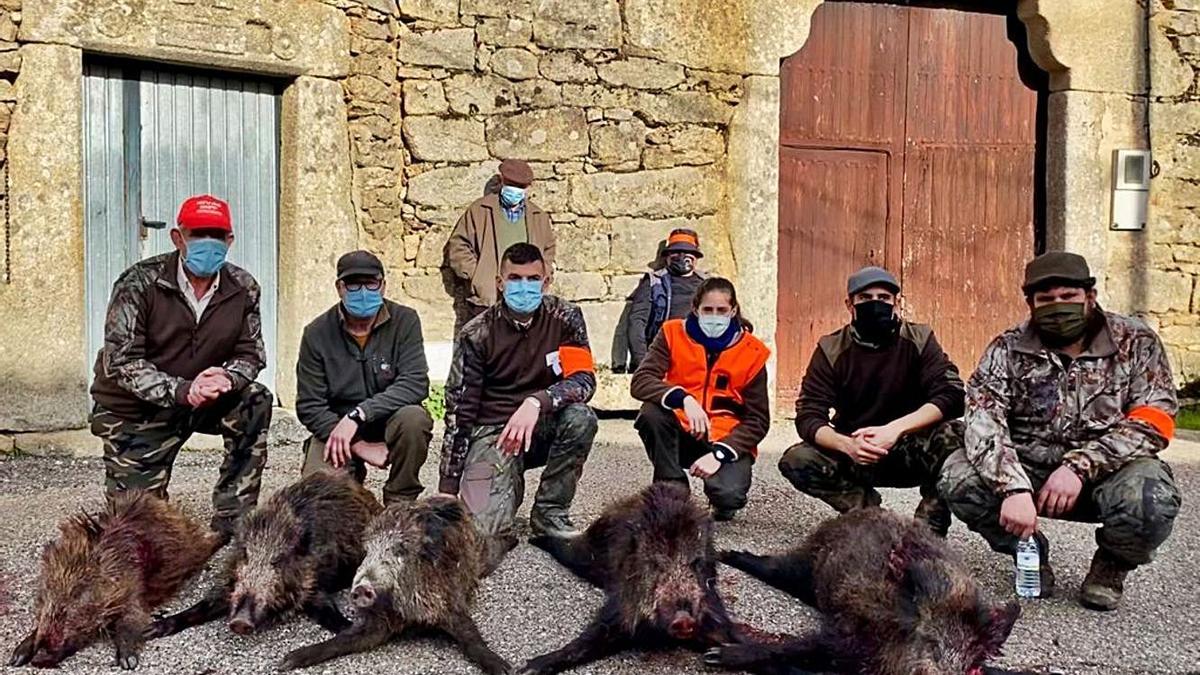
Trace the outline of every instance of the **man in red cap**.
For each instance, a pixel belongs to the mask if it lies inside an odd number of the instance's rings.
[[[273,402],[271,391],[255,381],[266,360],[260,313],[260,288],[251,274],[225,261],[234,239],[228,204],[214,197],[200,194],[183,202],[171,238],[177,251],[142,260],[124,272],[115,283],[106,317],[104,345],[96,358],[91,429],[103,441],[107,494],[142,488],[166,497],[173,463],[180,448],[194,432],[217,434],[225,438],[226,457],[213,493],[213,529],[228,539],[237,517],[257,504]]]
[[[507,159],[501,162],[499,169],[500,187],[498,192],[485,195],[471,204],[460,218],[445,246],[445,257],[459,284],[455,294],[456,336],[465,323],[496,302],[496,279],[502,254],[512,245],[518,243],[534,244],[541,251],[547,265],[552,271],[555,255],[555,239],[549,215],[526,197],[533,180],[532,168],[523,160]]]

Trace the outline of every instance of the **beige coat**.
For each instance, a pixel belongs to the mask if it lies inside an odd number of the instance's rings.
[[[458,221],[445,246],[446,259],[460,285],[460,290],[470,304],[488,307],[496,301],[496,280],[501,252],[497,246],[495,221],[504,217],[497,194],[489,194],[472,203]],[[541,249],[548,266],[552,267],[555,256],[555,239],[549,215],[535,204],[527,200],[525,216],[529,242]]]

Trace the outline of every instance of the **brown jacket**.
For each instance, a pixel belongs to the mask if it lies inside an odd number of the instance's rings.
[[[458,221],[445,246],[445,255],[449,265],[460,285],[460,291],[469,303],[481,306],[491,306],[496,300],[496,278],[502,251],[498,251],[495,225],[496,219],[505,217],[497,194],[489,194],[472,203]],[[555,240],[549,215],[535,204],[527,200],[525,216],[529,242],[541,250],[548,266],[552,266],[555,258]]]

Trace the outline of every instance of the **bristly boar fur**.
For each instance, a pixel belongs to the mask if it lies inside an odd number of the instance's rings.
[[[987,601],[969,571],[941,538],[934,536],[925,525],[883,509],[873,507],[852,511],[821,524],[798,549],[781,556],[761,556],[741,551],[722,552],[721,560],[816,607],[824,616],[823,627],[818,633],[773,644],[744,643],[712,649],[705,657],[709,664],[761,672],[787,672],[790,668],[874,675],[973,675],[984,672],[984,661],[999,654],[1021,610],[1015,602],[996,606]]]
[[[303,668],[341,656],[376,648],[411,628],[435,628],[451,636],[470,659],[491,675],[508,673],[510,665],[487,646],[469,612],[485,565],[483,543],[464,504],[457,499],[437,495],[409,505],[392,505],[376,518],[368,529],[365,557],[356,574],[351,596],[358,612],[353,626],[330,639],[292,652],[283,661],[281,669]]]
[[[348,587],[364,554],[362,535],[370,519],[382,509],[373,495],[346,474],[321,471],[281,489],[239,522],[231,556],[221,582],[194,606],[155,622],[151,635],[158,638],[227,615],[230,630],[245,635],[272,624],[294,610],[301,611],[326,629],[336,632],[350,625],[333,602],[332,594]]]
[[[543,549],[578,576],[606,590],[605,603],[579,637],[558,650],[528,661],[520,673],[542,675],[559,672],[611,654],[625,644],[636,643],[653,648],[672,642],[700,648],[737,641],[736,633],[716,588],[716,556],[712,541],[713,524],[709,514],[693,501],[687,486],[661,481],[633,496],[610,506],[582,535],[573,538],[537,537],[531,542]]]
[[[220,545],[219,538],[171,504],[143,491],[131,491],[116,494],[101,512],[94,514],[81,513],[59,524],[60,536],[45,547],[35,614],[37,618],[36,628],[15,648],[9,664],[15,666],[53,667],[104,633],[110,636],[114,644],[117,664],[126,669],[137,668],[144,632],[151,623],[150,611],[173,596],[181,586],[197,572]]]

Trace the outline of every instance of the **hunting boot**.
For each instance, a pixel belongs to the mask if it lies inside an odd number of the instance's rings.
[[[942,538],[946,537],[951,524],[951,513],[948,503],[939,497],[923,497],[916,508],[913,517],[917,520],[925,523],[934,534]]]
[[[535,509],[531,514],[530,521],[531,532],[535,536],[545,535],[563,538],[575,537],[581,534],[565,512],[560,512]]]
[[[1110,611],[1117,608],[1123,593],[1123,583],[1131,567],[1098,550],[1094,555],[1089,571],[1081,587],[1080,604],[1086,608],[1103,611]]]

